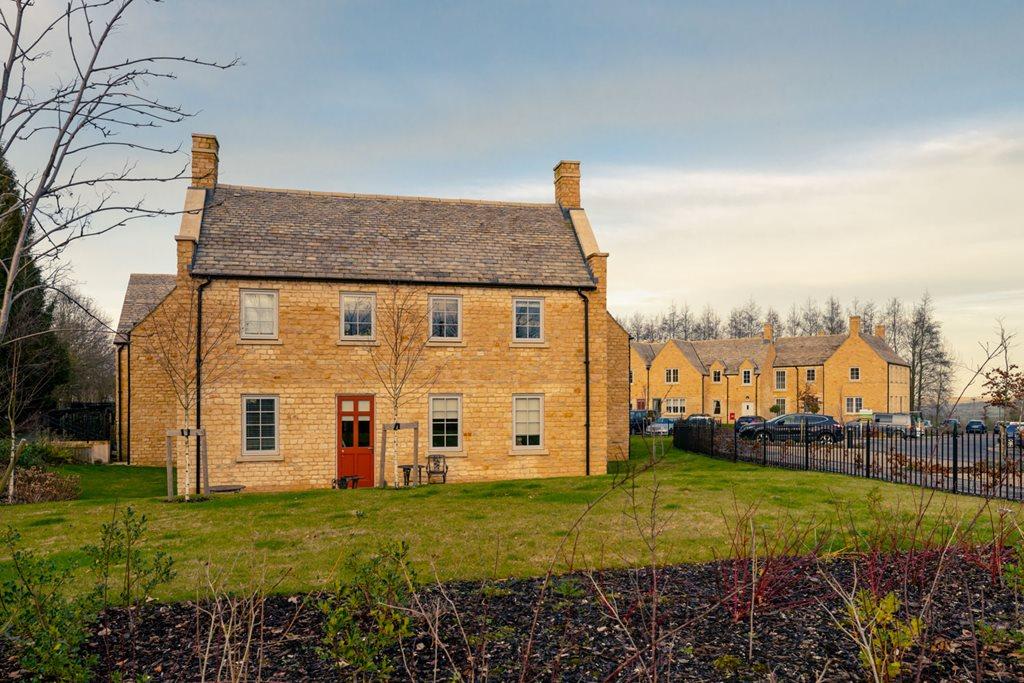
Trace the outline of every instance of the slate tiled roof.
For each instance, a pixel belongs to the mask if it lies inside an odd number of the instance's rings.
[[[654,342],[632,341],[631,345],[643,360],[648,363],[652,362],[657,355],[665,347],[665,342]]]
[[[593,288],[595,284],[571,223],[556,204],[526,204],[367,195],[334,194],[220,185],[208,194],[192,271],[197,275],[470,284]]]
[[[134,273],[130,275],[122,307],[117,329],[117,341],[123,341],[123,336],[130,331],[164,299],[173,290],[176,280],[176,276],[172,274],[144,274]]]
[[[871,335],[863,335],[862,337],[883,359],[892,364],[905,365],[909,366],[909,363],[898,355],[885,340],[877,336]]]
[[[697,340],[689,342],[707,370],[716,361],[722,362],[725,368],[726,373],[733,374],[737,373],[741,364],[746,360],[751,360],[757,368],[761,368],[765,363],[769,346],[762,337],[752,337],[710,340]]]
[[[774,365],[780,367],[815,365],[823,365],[826,359],[832,355],[847,338],[848,334],[837,334],[833,335],[824,335],[789,337],[780,337],[776,343],[776,357]]]

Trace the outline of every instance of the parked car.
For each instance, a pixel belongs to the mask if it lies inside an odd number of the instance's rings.
[[[972,419],[967,422],[963,431],[967,434],[983,434],[987,433],[987,428],[983,420],[977,419]]]
[[[885,434],[889,434],[903,438],[923,436],[923,426],[920,419],[915,419],[915,415],[908,413],[875,413],[872,418],[878,432]]]
[[[960,430],[960,420],[953,418],[948,418],[943,420],[939,428],[943,431],[951,432]]]
[[[735,430],[740,431],[744,427],[751,424],[762,423],[766,420],[759,416],[748,416],[740,416],[735,420],[734,427]]]
[[[629,413],[629,428],[631,434],[643,434],[647,424],[654,420],[654,416],[652,412],[645,410],[631,410]]]
[[[667,436],[672,435],[676,419],[668,417],[659,417],[648,425],[646,429],[646,434],[652,436]]]
[[[689,415],[686,419],[687,424],[701,423],[705,423],[710,424],[714,422],[713,418],[710,415],[702,413],[697,413]]]
[[[1006,424],[1006,432],[1007,440],[1011,443],[1015,443],[1024,449],[1024,422],[1010,422]]]
[[[740,438],[770,441],[800,441],[811,440],[823,443],[833,443],[843,440],[843,427],[832,416],[807,413],[796,413],[783,415],[764,422],[747,425],[739,433]]]

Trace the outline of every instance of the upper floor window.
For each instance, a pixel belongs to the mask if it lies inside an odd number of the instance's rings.
[[[678,383],[679,379],[679,368],[666,368],[665,373],[665,383]]]
[[[816,382],[816,368],[808,368],[805,372],[806,382]]]
[[[722,374],[721,370],[713,370],[712,375],[712,381],[716,383],[720,383],[722,379]]]
[[[541,299],[518,298],[513,300],[514,312],[514,341],[529,341],[538,342],[543,340],[543,303]]]
[[[243,455],[275,455],[278,451],[278,398],[274,396],[243,396]]]
[[[342,293],[341,298],[341,333],[342,339],[359,339],[368,340],[375,338],[375,316],[376,298],[374,294],[360,293]]]
[[[787,385],[787,379],[785,370],[776,370],[775,377],[775,390],[785,390]]]
[[[742,382],[745,386],[751,384],[752,380],[752,373],[750,369],[742,371]]]
[[[518,395],[513,397],[513,431],[514,437],[513,444],[515,448],[541,448],[543,444],[543,395]]]
[[[241,325],[240,334],[243,339],[276,339],[278,335],[278,292],[274,290],[240,290],[240,317]]]
[[[452,340],[456,341],[461,339],[461,325],[462,299],[458,296],[433,296],[429,298],[430,316],[430,338],[434,340]]]
[[[851,367],[849,376],[851,381],[859,381],[861,378],[860,367]]]
[[[431,396],[430,401],[430,438],[431,448],[457,450],[461,448],[461,396]]]

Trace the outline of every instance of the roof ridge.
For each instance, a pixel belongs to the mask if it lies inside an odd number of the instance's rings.
[[[406,195],[394,195],[367,193],[353,193],[309,190],[285,188],[274,188],[258,186],[218,183],[215,189],[219,188],[249,190],[306,196],[317,196],[362,199],[381,199],[407,201],[429,202],[453,204],[532,207],[558,208],[558,204],[553,202],[522,202],[458,198],[446,198]]]

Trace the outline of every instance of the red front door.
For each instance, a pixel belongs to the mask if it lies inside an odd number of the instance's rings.
[[[372,396],[350,396],[346,395],[337,397],[337,468],[338,476],[360,476],[358,487],[372,487],[374,483],[374,400]]]

